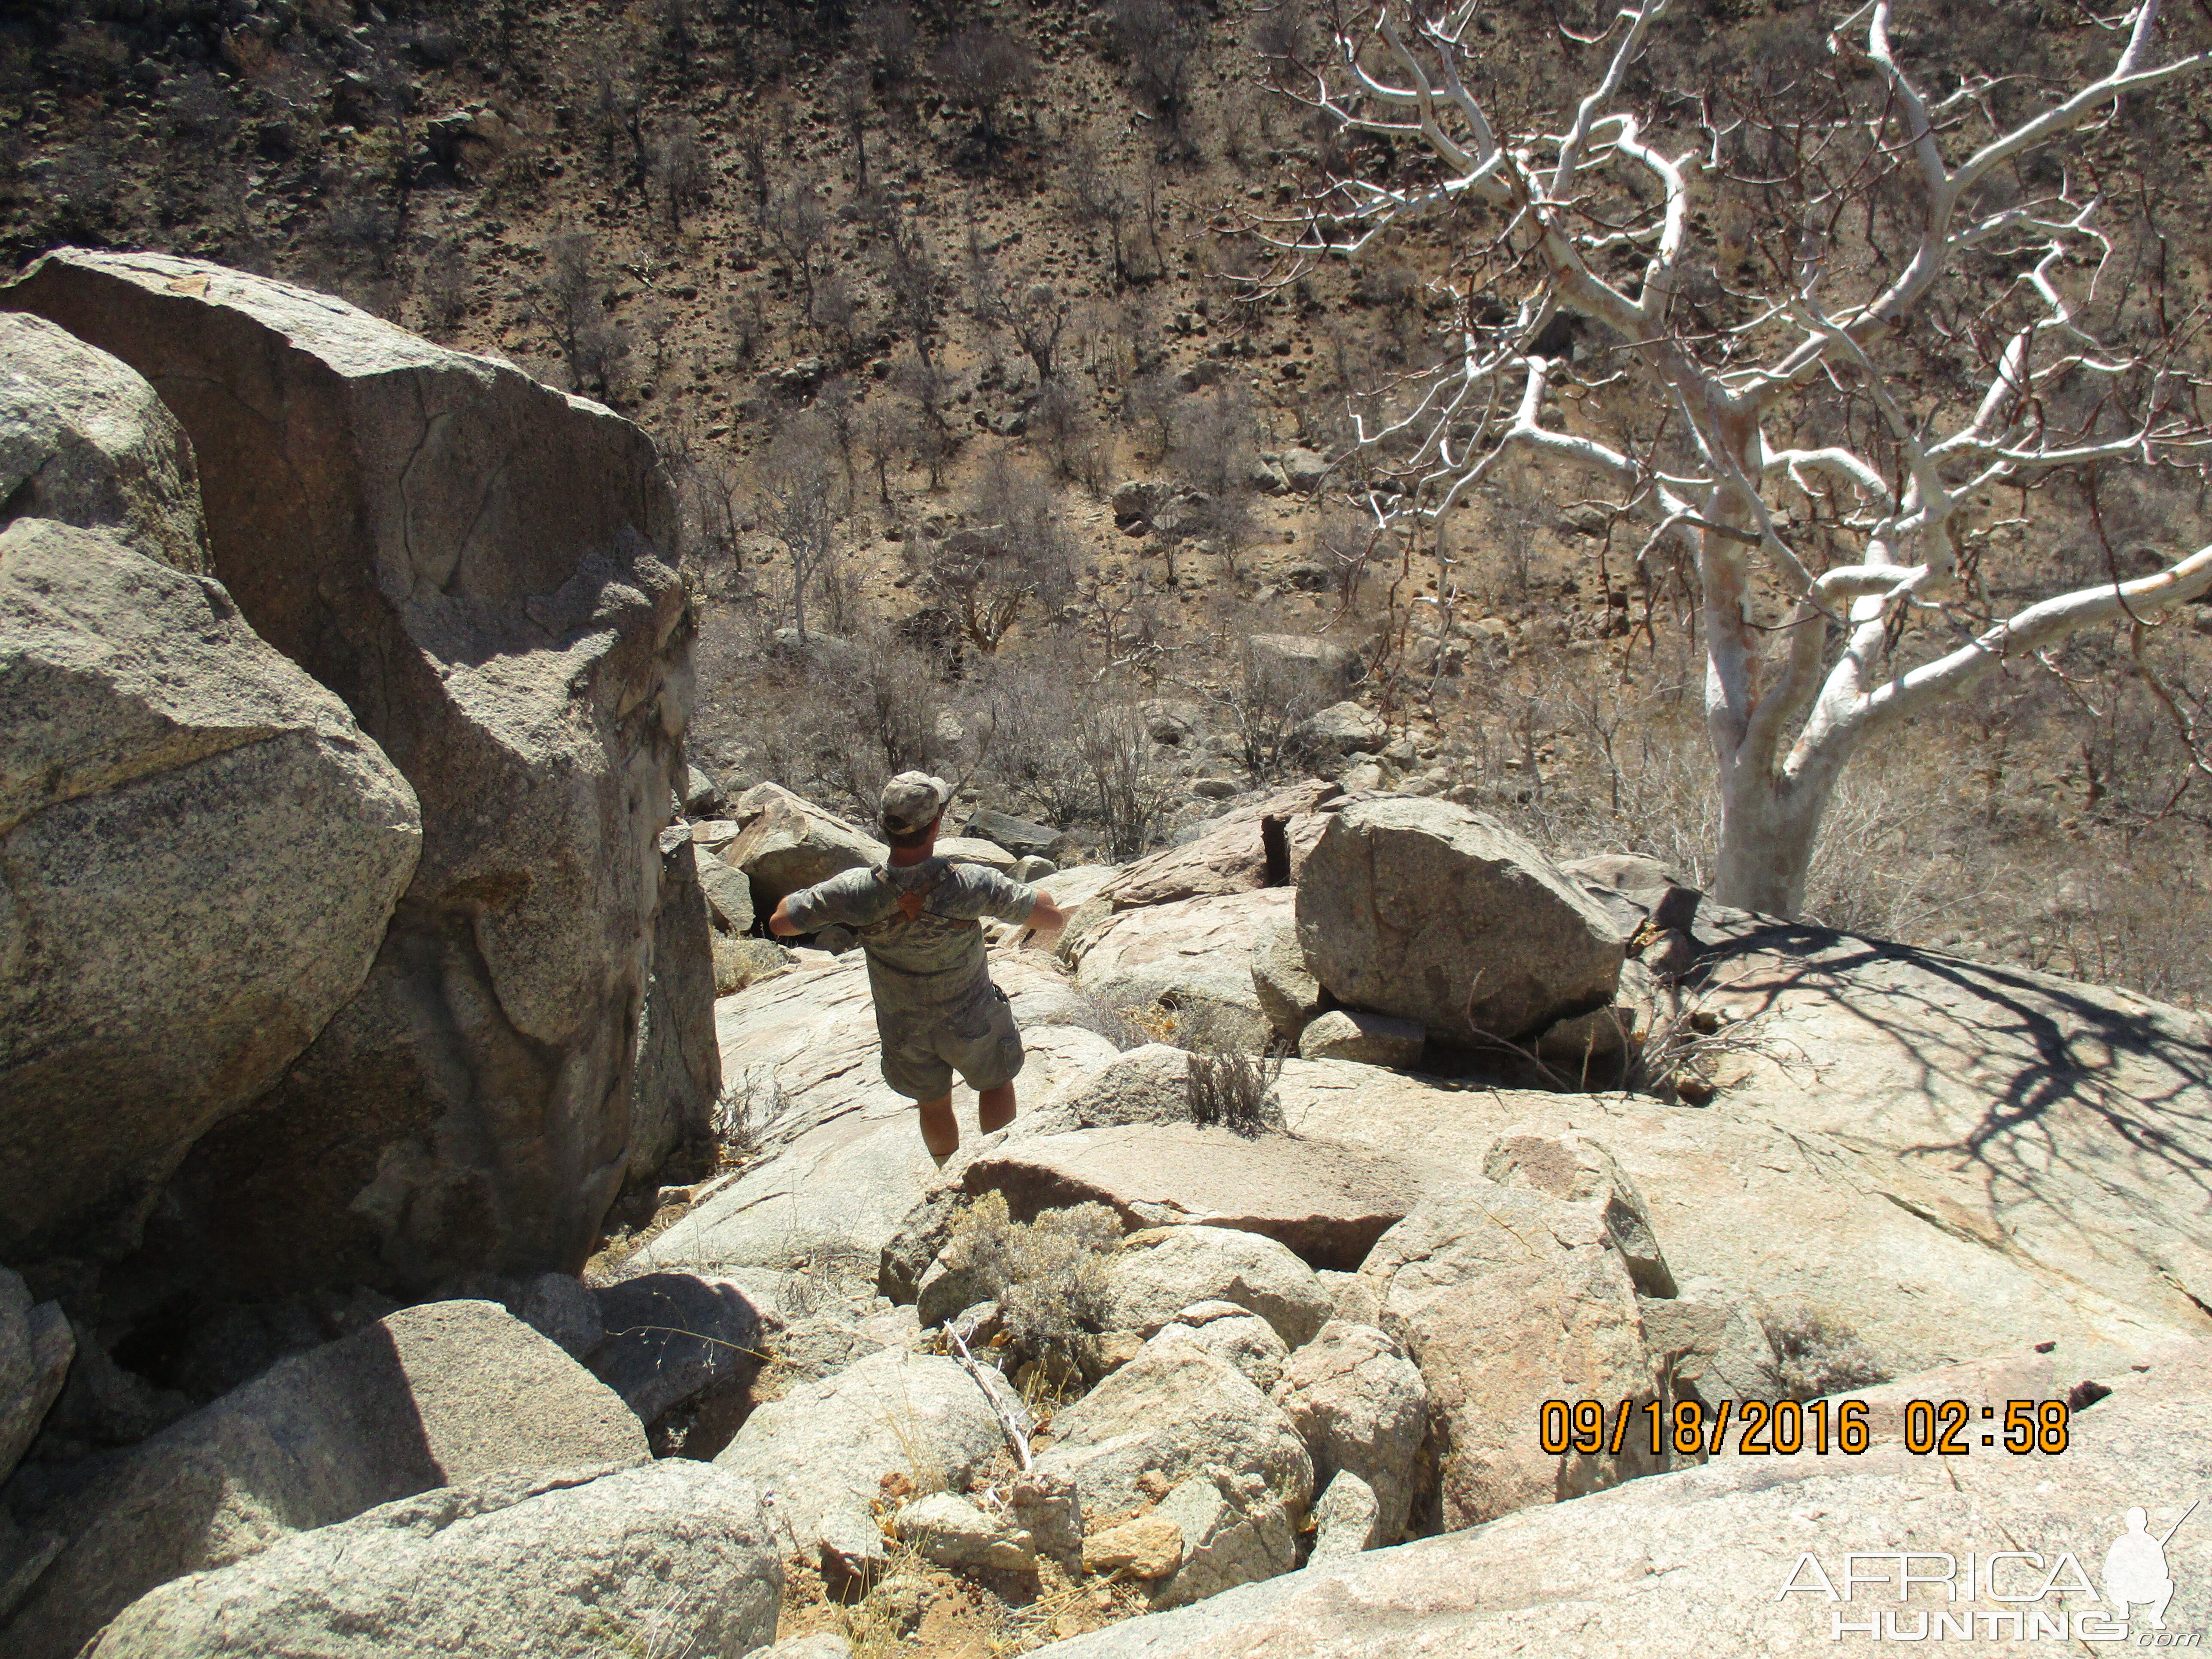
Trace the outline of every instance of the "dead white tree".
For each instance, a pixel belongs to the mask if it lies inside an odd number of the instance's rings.
[[[1686,555],[1700,587],[1708,722],[1723,796],[1715,894],[1741,907],[1795,915],[1825,807],[1846,763],[1875,734],[1969,690],[1992,669],[2098,623],[2132,623],[2136,641],[2160,611],[2212,588],[2212,549],[2191,534],[2159,553],[2156,573],[2057,592],[2021,607],[2032,562],[2082,519],[2027,512],[2027,495],[2065,474],[2087,484],[2114,467],[2203,470],[2206,428],[2187,367],[2203,311],[2127,264],[2083,149],[2136,99],[2205,68],[2212,55],[2148,0],[2115,20],[2110,69],[2071,88],[1915,60],[1895,47],[1888,0],[1861,7],[1813,41],[1802,61],[1766,66],[1734,88],[1668,88],[1653,52],[1670,0],[1625,7],[1577,40],[1604,68],[1553,132],[1539,114],[1509,120],[1477,46],[1498,52],[1497,8],[1465,0],[1334,0],[1314,57],[1276,70],[1334,129],[1322,183],[1295,216],[1260,227],[1301,269],[1322,258],[1358,259],[1390,228],[1427,223],[1449,254],[1431,297],[1454,313],[1436,364],[1358,400],[1372,519],[1433,555],[1446,618],[1455,590],[1447,516],[1515,454],[1595,476],[1610,508],[1644,536],[1641,559]],[[1994,526],[1986,504],[1999,487],[2020,491],[2019,517]],[[1597,348],[1577,369],[1575,334]]]

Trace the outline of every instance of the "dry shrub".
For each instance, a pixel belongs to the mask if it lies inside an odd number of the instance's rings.
[[[1187,1058],[1186,1071],[1189,1108],[1193,1120],[1204,1127],[1219,1125],[1247,1136],[1282,1123],[1283,1114],[1273,1091],[1284,1062],[1279,1048],[1257,1055],[1238,1049],[1223,1048],[1206,1053],[1193,1053]]]
[[[981,1194],[955,1216],[943,1259],[948,1271],[972,1274],[979,1295],[998,1302],[1002,1323],[1015,1349],[1033,1358],[1054,1353],[1072,1363],[1086,1326],[1095,1327],[1103,1297],[1105,1256],[1123,1235],[1120,1219],[1109,1206],[1094,1202],[1042,1212],[1030,1223],[1012,1222],[1004,1194],[994,1191]]]
[[[1799,1301],[1766,1305],[1759,1310],[1759,1324],[1774,1356],[1765,1368],[1777,1399],[1810,1401],[1887,1382],[1890,1374],[1873,1352],[1850,1325]]]

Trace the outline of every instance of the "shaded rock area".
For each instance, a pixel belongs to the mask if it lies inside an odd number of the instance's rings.
[[[289,1534],[329,1526],[393,1499],[508,1470],[644,1461],[647,1447],[637,1419],[622,1401],[552,1344],[490,1303],[452,1301],[407,1310],[341,1340],[288,1361],[89,1474],[88,1482],[53,1489],[27,1519],[66,1540],[1,1634],[22,1659],[65,1659],[139,1594],[184,1573],[205,1572],[261,1552]]]
[[[362,983],[255,1106],[194,1145],[173,1183],[154,1251],[191,1262],[196,1279],[264,1289],[366,1281],[421,1291],[441,1274],[482,1267],[579,1266],[630,1164],[635,1036],[651,969],[661,872],[654,842],[684,783],[690,635],[670,489],[647,437],[630,423],[495,362],[436,347],[323,295],[168,255],[62,252],[46,256],[4,291],[4,304],[44,316],[142,374],[181,423],[196,454],[212,569],[255,633],[343,702],[420,799],[422,851]]]
[[[774,1638],[784,1583],[777,1543],[754,1487],[710,1466],[677,1458],[639,1468],[586,1467],[550,1474],[513,1471],[461,1480],[286,1540],[235,1566],[176,1580],[140,1600],[105,1631],[88,1652],[97,1659],[196,1659],[241,1652],[311,1652],[343,1659],[489,1652],[580,1659],[609,1651],[745,1654]]]

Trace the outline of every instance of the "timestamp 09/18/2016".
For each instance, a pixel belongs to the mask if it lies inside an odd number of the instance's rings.
[[[1702,1402],[1686,1400],[1671,1407],[1624,1399],[1612,1405],[1588,1398],[1546,1400],[1539,1408],[1539,1443],[1545,1454],[1621,1452],[1636,1441],[1645,1441],[1651,1455],[1723,1455],[1863,1454],[1874,1442],[1865,1401],[1721,1401],[1710,1413]],[[1964,1400],[1910,1400],[1902,1413],[1902,1443],[1913,1455],[1965,1455],[1978,1446],[2021,1456],[2060,1455],[2069,1445],[2070,1408],[2068,1400],[2054,1398],[1974,1407]]]

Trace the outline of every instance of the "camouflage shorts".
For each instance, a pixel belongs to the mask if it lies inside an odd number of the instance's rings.
[[[887,1016],[879,1007],[877,1018],[882,1045],[882,1070],[886,1081],[897,1092],[920,1101],[948,1095],[955,1070],[977,1092],[1004,1086],[1013,1079],[1025,1062],[1024,1049],[1006,997],[995,985],[988,985],[984,993],[959,1011],[926,1017],[905,1011]]]

